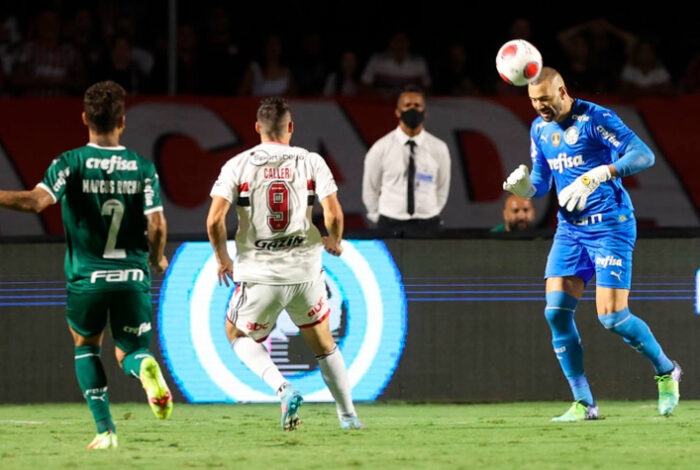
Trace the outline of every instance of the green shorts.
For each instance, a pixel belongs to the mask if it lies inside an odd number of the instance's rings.
[[[88,293],[76,293],[68,291],[67,300],[67,320],[71,328],[81,335],[87,337],[99,334],[104,330],[109,315],[109,322],[115,344],[126,353],[142,348],[146,349],[150,346],[152,330],[152,308],[150,292],[138,291],[119,291]]]

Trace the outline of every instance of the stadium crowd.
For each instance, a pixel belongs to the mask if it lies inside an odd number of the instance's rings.
[[[177,34],[177,94],[260,96],[278,94],[289,96],[329,96],[365,94],[393,98],[406,83],[419,85],[433,95],[464,96],[519,93],[523,91],[500,82],[493,69],[493,57],[500,43],[512,38],[529,39],[542,50],[548,63],[563,71],[573,92],[595,94],[614,93],[628,97],[659,95],[700,91],[700,54],[689,54],[679,59],[679,52],[660,39],[663,31],[653,32],[641,25],[625,29],[602,17],[567,26],[551,34],[526,17],[502,20],[501,30],[491,30],[485,25],[477,43],[467,33],[437,34],[392,23],[384,31],[348,34],[348,24],[334,32],[324,28],[254,28],[237,9],[225,3],[180,1]],[[0,96],[79,96],[89,83],[113,78],[131,94],[159,94],[168,92],[168,54],[167,1],[148,2],[103,0],[94,2],[59,2],[6,6],[0,12]],[[686,43],[684,50],[699,50]]]

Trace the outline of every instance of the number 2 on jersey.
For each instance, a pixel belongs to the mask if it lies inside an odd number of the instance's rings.
[[[104,251],[103,258],[112,259],[117,259],[126,258],[126,251],[123,249],[116,249],[117,237],[124,214],[124,206],[119,200],[113,199],[109,199],[103,204],[101,213],[105,216],[112,216]]]
[[[286,183],[282,181],[275,181],[270,184],[268,188],[268,205],[271,215],[267,218],[268,224],[272,231],[282,231],[286,229],[289,224],[289,189]]]

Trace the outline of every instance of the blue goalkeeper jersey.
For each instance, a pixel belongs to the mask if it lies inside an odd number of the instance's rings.
[[[539,116],[533,121],[530,134],[531,138],[532,182],[537,189],[536,198],[549,192],[553,178],[557,193],[587,171],[601,165],[615,163],[625,152],[628,145],[635,135],[620,119],[613,111],[590,102],[576,99],[569,114],[565,120],[559,123],[552,121],[547,123]],[[558,219],[560,223],[564,221],[579,225],[588,225],[587,221],[599,222],[618,219],[622,220],[634,211],[629,195],[622,185],[621,178],[615,178],[601,184],[589,197],[585,208],[581,211],[568,212],[565,208],[559,207]]]

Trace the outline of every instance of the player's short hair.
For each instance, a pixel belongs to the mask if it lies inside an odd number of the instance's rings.
[[[273,138],[278,138],[283,136],[286,132],[288,123],[287,118],[291,113],[288,103],[284,98],[278,97],[270,97],[262,100],[257,111],[257,120],[260,125],[263,132],[267,135]]]
[[[423,89],[419,86],[414,84],[410,84],[403,87],[397,97],[397,107],[399,103],[402,95],[406,93],[417,93],[421,95],[424,101],[425,99],[425,93]]]
[[[120,85],[113,81],[109,80],[96,83],[89,87],[84,94],[84,110],[89,127],[99,134],[107,134],[111,132],[118,126],[121,119],[125,112],[125,100],[126,92]]]
[[[544,82],[549,80],[553,80],[557,77],[563,81],[563,78],[559,72],[555,68],[544,66],[539,76],[535,80],[530,83],[533,85],[538,85]]]

